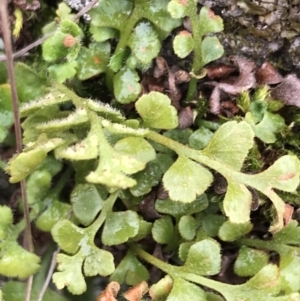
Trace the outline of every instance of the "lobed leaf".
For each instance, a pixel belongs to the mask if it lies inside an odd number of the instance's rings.
[[[143,281],[147,281],[149,278],[149,273],[145,266],[139,261],[133,253],[129,251],[119,264],[118,266],[110,278],[111,281],[116,281],[120,283],[125,283],[129,285],[135,285]]]
[[[213,11],[209,8],[205,6],[203,6],[200,11],[199,17],[200,19],[199,25],[201,34],[204,35],[208,33],[214,33],[223,31],[224,27],[223,26],[223,21],[221,17],[220,16],[216,16]]]
[[[137,235],[139,227],[139,219],[137,213],[134,211],[128,210],[121,212],[113,212],[107,215],[105,223],[102,234],[102,241],[105,245],[109,246],[114,245],[118,245],[127,241],[128,239]]]
[[[165,216],[155,221],[152,228],[152,233],[153,239],[157,242],[161,244],[171,244],[174,239],[174,231],[175,231],[171,216]]]
[[[188,159],[180,155],[176,162],[168,169],[163,178],[164,187],[169,193],[170,198],[175,201],[187,202],[191,202],[195,200],[197,195],[202,195],[213,181],[213,175],[205,168],[189,159]]]
[[[207,65],[207,64],[220,58],[224,53],[224,49],[222,45],[219,41],[217,37],[205,37],[202,42],[201,44],[202,60],[202,66]]]
[[[161,93],[157,92],[150,92],[150,93],[139,98],[139,99],[135,104],[136,109],[144,121],[144,126],[161,129],[171,129],[177,127],[178,123],[178,119],[176,109],[171,104],[171,100],[165,95]]]
[[[194,40],[192,36],[188,31],[184,30],[177,34],[173,42],[173,46],[174,50],[175,53],[178,57],[183,58],[187,57],[194,49]]]
[[[56,258],[58,265],[58,272],[54,273],[52,277],[53,282],[59,290],[64,289],[62,288],[67,287],[72,294],[79,295],[86,291],[86,283],[84,277],[82,273],[82,266],[84,258],[83,255],[75,256],[68,256],[64,254],[58,254]]]
[[[223,164],[232,169],[239,171],[242,167],[244,161],[247,155],[249,150],[253,147],[253,142],[254,134],[249,124],[243,121],[239,123],[235,121],[228,121],[219,128],[214,135],[208,144],[206,148],[201,152],[205,155]]]
[[[187,258],[185,263],[183,267],[180,268],[186,272],[193,273],[199,275],[204,275],[208,276],[218,274],[221,268],[221,253],[220,255],[221,250],[220,246],[218,242],[212,239],[204,239],[204,240],[194,243],[189,249]]]
[[[252,230],[253,226],[254,225],[249,222],[236,224],[229,221],[225,221],[219,230],[218,235],[223,241],[234,241],[236,240],[242,236],[248,233]]]

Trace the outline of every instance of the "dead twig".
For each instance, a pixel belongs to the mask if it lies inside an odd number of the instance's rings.
[[[8,17],[7,0],[0,0],[0,12],[2,23],[2,29],[5,47],[5,51],[7,59],[7,67],[12,99],[14,118],[14,125],[16,138],[17,152],[21,153],[23,148],[22,145],[22,134],[19,113],[18,101],[18,97],[15,79],[14,72],[14,67],[12,47],[11,38],[11,32]],[[24,179],[20,183],[24,210],[24,214],[26,225],[25,233],[26,241],[26,247],[30,253],[34,251],[31,229],[31,225],[28,202],[27,198],[26,189],[26,183]],[[26,301],[30,301],[31,290],[32,286],[32,276],[28,278],[27,283],[26,292],[24,300]]]

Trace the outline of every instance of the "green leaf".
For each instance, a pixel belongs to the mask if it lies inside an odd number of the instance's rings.
[[[128,55],[129,53],[129,49],[127,48],[126,48],[119,50],[120,51],[114,53],[114,55],[112,55],[109,62],[109,66],[112,71],[117,72],[121,69],[123,62]]]
[[[155,204],[155,208],[158,212],[171,215],[175,217],[179,217],[185,214],[189,215],[202,211],[207,208],[208,204],[208,200],[206,194],[199,195],[201,196],[196,197],[195,201],[191,203],[185,203],[174,201],[170,199],[162,200],[156,200]]]
[[[86,283],[84,278],[82,274],[82,264],[84,259],[83,255],[79,256],[68,256],[64,254],[58,254],[56,258],[58,264],[58,268],[57,268],[59,272],[54,273],[52,279],[54,283],[59,290],[63,289],[64,287],[68,287],[68,289],[72,294],[79,295],[86,291]]]
[[[261,250],[258,250],[242,246],[240,250],[239,251],[238,256],[234,264],[234,272],[238,275],[244,277],[252,276],[258,273],[262,268],[268,264],[269,259],[269,255],[265,252]]]
[[[177,19],[185,17],[188,13],[190,8],[196,8],[196,1],[192,0],[190,1],[172,0],[169,3],[167,8],[169,13],[170,13],[173,18],[177,18]]]
[[[132,51],[135,57],[144,64],[148,64],[156,57],[157,57],[161,48],[161,44],[157,34],[155,30],[152,25],[148,22],[140,22],[134,29],[129,39],[128,44]]]
[[[139,217],[135,211],[128,210],[121,212],[112,212],[107,216],[102,234],[102,241],[105,245],[109,246],[114,245],[118,245],[127,241],[128,239],[137,235],[139,227]]]
[[[83,34],[80,28],[76,23],[69,19],[63,19],[60,23],[60,28],[61,32],[65,33],[70,34],[75,37],[78,37],[82,35]]]
[[[88,48],[85,47],[81,47],[77,60],[78,65],[77,70],[77,77],[81,80],[85,80],[105,72],[109,61],[110,54],[111,48],[109,42],[98,43],[91,43]]]
[[[298,256],[294,256],[293,261],[286,267],[280,271],[281,281],[281,286],[284,291],[288,294],[288,293],[299,292],[300,288],[300,280],[299,282],[300,276],[300,259]]]
[[[153,239],[157,242],[161,244],[171,244],[174,239],[174,231],[175,231],[171,216],[165,216],[161,218],[156,220],[153,225],[152,229],[152,233]]]
[[[203,66],[211,62],[216,60],[221,57],[224,53],[224,49],[222,45],[219,41],[217,37],[205,37],[202,42],[201,46],[202,58],[202,66]]]
[[[223,21],[221,17],[220,16],[216,16],[212,10],[205,6],[203,6],[200,11],[199,18],[200,16],[200,23],[199,21],[201,35],[204,35],[208,33],[214,33],[223,31],[224,27],[223,26]]]
[[[188,142],[191,147],[199,150],[205,148],[213,136],[214,134],[212,131],[204,127],[202,127],[197,130],[193,132],[189,138]]]
[[[134,179],[136,180],[137,184],[131,188],[130,187],[130,192],[136,197],[145,195],[151,191],[154,186],[158,185],[159,181],[161,180],[162,176],[165,171],[164,168],[164,164],[167,168],[173,163],[170,157],[166,158],[161,156],[163,155],[159,154],[158,154],[156,159],[148,163],[145,169],[142,171],[134,175]]]
[[[26,278],[36,273],[40,266],[40,258],[36,254],[28,252],[20,246],[18,244],[16,241],[8,238],[8,239],[1,243],[0,250],[0,274],[1,274],[7,277],[13,277]]]
[[[62,83],[66,81],[68,79],[73,78],[76,74],[78,65],[76,61],[71,61],[73,62],[67,62],[60,64],[54,64],[52,65],[48,68],[49,72],[54,78],[57,82]]]
[[[111,27],[123,31],[129,15],[130,15],[133,8],[133,2],[129,0],[125,0],[120,2],[116,2],[112,0],[105,0],[100,2],[97,6],[91,9],[89,13],[91,17],[91,24],[95,26],[102,27]]]
[[[116,281],[120,283],[125,283],[129,285],[135,285],[143,281],[147,281],[149,278],[149,273],[147,269],[145,267],[136,257],[133,253],[129,251],[120,263],[113,274],[111,275],[110,280],[112,281]]]
[[[46,79],[37,74],[34,70],[30,68],[26,65],[22,63],[18,62],[15,66],[15,77],[17,88],[18,96],[21,103],[30,101],[31,100],[36,99],[47,93],[46,92]]]
[[[249,150],[253,147],[253,142],[254,134],[250,126],[245,122],[228,121],[220,127],[212,138],[207,146],[202,152],[205,155],[213,159],[218,161],[224,165],[227,165],[228,167],[238,171],[242,168],[243,163],[247,155]]]
[[[42,51],[43,59],[48,62],[53,62],[61,58],[65,58],[68,54],[70,50],[66,47],[65,47],[63,42],[67,35],[67,34],[60,31],[56,31],[55,33],[45,40],[45,41],[42,45]]]
[[[212,239],[204,239],[204,240],[197,242],[191,246],[189,250],[187,259],[183,267],[179,267],[186,272],[193,273],[199,275],[204,275],[208,276],[218,274],[221,268],[221,253],[220,255],[221,249],[219,243]]]
[[[156,155],[155,151],[149,142],[148,142],[144,139],[140,137],[128,137],[120,140],[114,145],[115,150],[122,154],[134,157],[139,161],[146,163],[155,159]]]
[[[99,142],[97,138],[98,137],[97,132],[97,128],[93,123],[87,137],[81,141],[77,142],[77,143],[70,146],[65,147],[65,145],[63,145],[55,150],[55,157],[58,159],[67,159],[72,161],[83,160],[96,159],[98,156],[98,144]]]
[[[167,296],[168,296],[171,290],[173,285],[173,281],[171,277],[168,275],[165,276],[165,277],[161,279],[156,283],[151,286],[149,290],[149,294],[152,299],[160,301],[167,300]]]
[[[41,230],[46,232],[50,232],[53,227],[59,220],[67,218],[70,212],[71,208],[70,204],[65,203],[61,202],[58,200],[54,199],[44,212],[37,218],[36,222],[35,222],[37,227]]]
[[[223,224],[220,228],[218,234],[221,240],[222,239],[224,241],[234,241],[241,237],[242,236],[248,233],[252,230],[253,226],[254,225],[249,222],[247,222],[243,224],[239,223],[240,224],[235,224],[229,221],[227,221],[223,223]]]
[[[264,116],[260,123],[256,124],[253,116],[249,111],[246,115],[245,119],[251,126],[252,127],[256,137],[266,143],[274,143],[276,140],[276,134],[280,132],[283,128],[285,126],[285,122],[283,118],[278,114],[274,114],[267,111],[264,115]]]
[[[213,237],[217,236],[220,228],[225,221],[225,217],[221,215],[215,214],[205,214],[202,218],[201,216],[202,223],[202,227],[205,232],[208,236]]]
[[[12,158],[9,162],[6,168],[6,171],[10,173],[11,176],[10,181],[11,183],[15,183],[20,181],[26,177],[34,171],[45,159],[47,155],[47,152],[43,149],[37,148],[39,149],[35,149],[25,152],[24,152],[15,157]]]
[[[89,30],[92,35],[92,38],[97,42],[104,42],[110,39],[116,38],[118,34],[116,30],[112,28],[106,27],[100,27],[93,25],[93,20],[89,29]]]
[[[275,163],[266,170],[259,174],[255,175],[255,180],[261,183],[267,187],[272,187],[284,191],[290,192],[294,192],[299,184],[300,168],[300,163],[299,159],[295,156],[289,155],[285,155],[276,160]]]
[[[96,189],[95,185],[89,184],[77,184],[73,190],[71,194],[71,200],[73,211],[75,215],[82,225],[86,226],[90,225],[94,220],[97,215],[102,208],[103,202],[106,198],[107,194],[105,193],[100,194],[98,190]]]
[[[2,128],[3,126],[3,130],[7,133],[8,129],[13,125],[14,121],[14,119],[12,109],[11,91],[10,86],[9,84],[2,84],[0,87],[0,123]],[[6,135],[7,134],[3,135],[3,138],[0,138],[0,144],[4,139]]]
[[[192,240],[195,236],[196,234],[197,224],[194,218],[195,217],[193,217],[189,215],[185,215],[181,217],[178,224],[178,229],[180,234],[184,239],[188,240]]]
[[[181,20],[177,20],[171,17],[170,13],[167,11],[167,7],[170,1],[168,0],[154,0],[147,2],[141,1],[140,5],[142,9],[143,15],[143,17],[147,19],[152,22],[152,23],[158,30],[164,34],[160,34],[160,39],[165,39],[170,33],[173,29],[180,26],[181,24]]]
[[[78,227],[68,220],[59,220],[53,227],[51,231],[52,236],[55,242],[59,245],[61,249],[71,254],[75,254],[78,250],[80,246],[80,244],[81,240],[85,237],[84,229]],[[69,238],[71,237],[72,239]]]
[[[267,110],[268,106],[267,102],[264,100],[262,100],[252,101],[249,107],[249,109],[251,113],[255,124],[256,124],[262,120]]]
[[[173,288],[172,288],[171,292],[167,298],[166,301],[177,301],[181,300],[198,301],[206,301],[206,299],[205,292],[198,286],[182,279],[178,277],[179,278],[174,278]]]
[[[106,276],[110,275],[114,272],[115,268],[114,263],[114,258],[112,254],[110,252],[93,247],[90,253],[86,258],[84,262],[83,269],[85,276],[93,276],[100,275],[105,277]]]
[[[178,120],[176,108],[171,105],[171,100],[165,95],[161,93],[157,92],[150,92],[150,93],[139,98],[135,105],[138,112],[144,121],[144,125],[147,127],[162,129],[170,129],[174,128],[178,126]]]
[[[177,34],[173,42],[173,46],[174,50],[175,53],[178,57],[183,58],[187,57],[194,49],[194,40],[192,36],[188,31],[184,30]]]
[[[300,228],[298,225],[297,221],[293,220],[285,226],[282,230],[278,232],[273,235],[273,239],[276,243],[281,244],[287,244],[296,245],[300,245]]]
[[[7,235],[9,232],[11,224],[12,226],[13,220],[13,214],[11,209],[7,206],[1,206],[0,204],[0,240],[3,240]]]
[[[227,181],[228,183],[227,190],[224,201],[223,205],[226,216],[229,217],[230,222],[239,224],[248,223],[250,219],[250,215],[252,199],[252,195],[245,185],[239,184],[232,181]]]
[[[114,93],[116,98],[120,103],[125,104],[135,101],[138,97],[141,91],[141,86],[139,82],[139,77],[137,72],[128,68],[124,68],[115,75],[113,80],[114,84]]]
[[[163,177],[163,181],[165,188],[169,193],[169,195],[172,200],[184,202],[190,202],[194,201],[197,195],[201,195],[209,187],[213,180],[212,174],[205,168],[189,159],[188,159],[180,155],[177,160],[168,170]]]

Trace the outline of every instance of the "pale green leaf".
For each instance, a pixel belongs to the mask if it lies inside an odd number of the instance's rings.
[[[40,266],[40,259],[35,253],[31,253],[19,246],[17,241],[8,239],[1,243],[0,248],[1,257],[0,258],[0,274],[9,277],[18,277],[23,279],[28,277],[36,273]]]
[[[138,97],[141,91],[141,86],[139,82],[139,77],[137,72],[128,68],[124,68],[115,75],[113,80],[114,84],[114,93],[116,98],[120,103],[125,104],[135,101]]]
[[[221,126],[217,131],[210,141],[206,148],[202,151],[204,155],[216,160],[230,168],[238,171],[240,170],[247,155],[249,150],[253,147],[253,142],[254,134],[249,124],[243,121],[239,123],[235,121],[228,121]]]
[[[71,61],[73,62],[67,62],[60,64],[55,64],[51,65],[48,69],[49,72],[57,82],[62,83],[69,79],[73,78],[76,75],[78,64],[76,61]]]
[[[110,53],[111,48],[109,42],[105,42],[101,43],[91,43],[88,48],[84,47],[81,47],[77,60],[78,65],[77,70],[77,77],[81,80],[85,80],[105,72],[109,61]]]
[[[171,292],[167,298],[166,301],[188,301],[186,300],[193,301],[206,301],[206,299],[205,292],[198,286],[194,284],[177,277],[178,278],[174,278],[174,281],[173,286]]]
[[[178,19],[185,17],[187,14],[188,16],[189,9],[195,9],[196,7],[196,2],[195,0],[187,1],[175,0],[171,0],[169,3],[167,8],[172,17]]]
[[[83,269],[85,276],[97,276],[95,275],[107,276],[113,273],[115,269],[114,262],[114,258],[112,254],[110,252],[93,247],[91,251],[84,261]]]
[[[268,264],[269,259],[269,255],[264,251],[250,248],[244,246],[243,245],[239,251],[238,256],[234,264],[234,272],[238,275],[243,277],[247,277],[252,276],[259,272],[262,268]]]
[[[110,39],[116,38],[118,34],[116,30],[112,28],[108,27],[99,27],[94,25],[92,20],[89,30],[92,35],[93,39],[97,42],[104,42]]]
[[[107,216],[102,234],[102,241],[105,245],[109,246],[114,245],[118,245],[127,241],[128,239],[137,235],[139,227],[139,217],[135,211],[128,210],[121,212],[112,212]]]
[[[294,256],[293,261],[286,267],[280,271],[282,289],[287,293],[299,292],[300,288],[300,259],[298,256]]]
[[[80,246],[80,242],[84,237],[85,236],[84,229],[80,228],[76,226],[70,221],[65,219],[66,220],[61,220],[56,223],[53,227],[51,231],[52,236],[55,242],[59,245],[61,249],[71,254],[75,254],[78,250]],[[71,237],[72,239],[69,238]]]
[[[206,276],[218,274],[221,268],[221,253],[220,255],[221,250],[220,246],[218,242],[212,239],[204,239],[204,240],[197,242],[191,246],[188,252],[187,260],[182,268],[184,271],[192,273],[199,275],[206,275]]]
[[[200,31],[202,35],[204,35],[208,33],[212,33],[219,32],[223,31],[224,27],[223,26],[223,21],[221,17],[220,16],[216,16],[213,11],[209,8],[205,6],[203,6],[200,11],[200,16],[199,14],[200,20]]]
[[[161,48],[161,44],[157,34],[151,23],[147,22],[140,22],[134,29],[129,39],[128,44],[132,51],[134,55],[140,62],[144,64],[148,64],[156,57],[157,57]]]
[[[116,143],[114,147],[116,151],[125,155],[131,156],[140,161],[144,163],[147,163],[155,159],[156,155],[155,151],[149,142],[148,142],[144,139],[140,137],[128,137],[120,140]]]
[[[203,66],[211,62],[216,60],[221,57],[224,53],[224,49],[222,45],[219,41],[217,37],[205,37],[202,42],[201,46],[202,58],[202,66]]]
[[[224,201],[224,209],[225,213],[229,218],[230,222],[234,223],[241,224],[249,222],[250,218],[251,205],[252,201],[252,196],[250,192],[245,185],[236,183],[232,181],[228,181],[228,185],[227,190]]]
[[[184,30],[177,34],[173,42],[173,46],[175,54],[179,57],[181,58],[185,58],[186,57],[193,51],[194,47],[194,40],[192,36],[188,31]]]
[[[58,265],[58,272],[53,274],[52,279],[57,288],[61,290],[66,286],[72,294],[79,295],[86,291],[86,283],[84,278],[82,274],[82,270],[83,256],[68,256],[64,254],[58,254],[56,258]]]
[[[227,221],[223,223],[223,224],[220,228],[218,234],[220,238],[224,241],[233,241],[248,233],[252,230],[253,226],[254,225],[249,222],[243,223],[236,224],[238,223],[233,223],[229,221]]]
[[[138,112],[144,121],[144,126],[161,129],[171,129],[177,127],[178,123],[177,111],[171,104],[171,100],[165,95],[161,93],[157,92],[151,92],[148,94],[146,94],[139,98],[135,105]]]
[[[175,201],[187,202],[191,202],[195,200],[197,195],[200,195],[205,192],[212,182],[213,181],[213,177],[209,170],[203,167],[199,164],[194,162],[193,161],[182,156],[180,156],[177,160],[168,170],[165,174],[163,178],[164,187],[169,193],[170,198]]]

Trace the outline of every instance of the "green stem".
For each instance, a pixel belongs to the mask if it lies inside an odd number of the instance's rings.
[[[115,50],[114,55],[118,54],[125,50],[127,46],[128,40],[131,34],[134,27],[138,21],[141,17],[141,7],[139,6],[135,6],[135,7],[127,21],[125,27],[122,31],[120,35],[120,39]],[[112,93],[113,91],[113,83],[114,71],[108,66],[106,73],[106,84],[108,88]]]
[[[197,13],[197,8],[196,3],[192,1],[193,2],[190,6],[188,15],[191,23],[192,30],[194,42],[194,49],[193,53],[194,55],[192,67],[192,73],[196,76],[198,75],[200,71],[203,66],[202,57],[201,44],[202,46],[202,37],[203,37],[199,24],[199,17]],[[187,103],[191,101],[195,98],[195,94],[197,89],[197,78],[193,77],[192,77],[189,83],[189,86],[187,94],[186,101]]]
[[[285,205],[281,198],[269,187],[266,188],[265,181],[259,181],[259,177],[264,177],[264,174],[258,175],[254,175],[246,174],[236,171],[221,163],[215,160],[213,156],[209,157],[204,152],[192,149],[173,140],[157,133],[152,131],[151,131],[145,136],[148,138],[158,143],[163,145],[176,152],[180,156],[184,156],[196,161],[208,167],[217,171],[221,174],[228,180],[241,184],[252,187],[257,190],[261,192],[265,195],[270,198],[274,205],[276,209],[277,213],[277,220],[275,224],[269,229],[274,233],[283,227],[283,219],[284,207]]]
[[[222,293],[222,289],[226,287],[226,284],[221,283],[195,274],[182,271],[183,267],[173,266],[158,259],[140,248],[136,245],[131,245],[131,250],[138,256],[144,260],[160,269],[171,276],[174,280],[176,278],[180,278],[202,285],[218,291]]]
[[[94,238],[97,232],[102,225],[106,219],[107,215],[111,212],[114,204],[117,199],[119,194],[119,190],[117,190],[117,191],[111,194],[106,201],[104,201],[103,207],[100,214],[96,220],[88,227],[88,231],[91,233],[90,236],[92,239],[93,242],[94,240]]]

